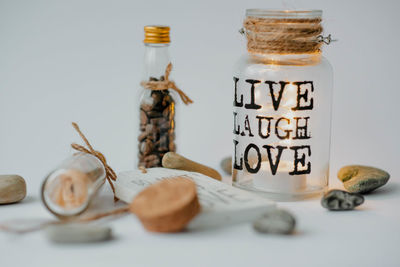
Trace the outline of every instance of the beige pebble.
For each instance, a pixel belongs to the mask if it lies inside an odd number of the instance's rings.
[[[0,204],[7,204],[14,203],[20,201],[25,198],[26,194],[26,185],[25,181],[21,176],[17,175],[0,175]]]
[[[338,174],[338,178],[342,181],[344,186],[349,192],[354,193],[367,193],[372,191],[386,184],[390,177],[389,173],[383,170],[376,168],[368,166],[354,165],[350,165],[344,167],[339,170]]]

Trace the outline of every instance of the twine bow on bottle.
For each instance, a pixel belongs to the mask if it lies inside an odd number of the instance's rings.
[[[163,81],[143,81],[139,84],[145,88],[151,90],[166,90],[171,89],[177,92],[182,100],[186,105],[193,103],[193,101],[181,90],[177,87],[174,81],[170,80],[169,81],[169,76],[172,69],[172,63],[169,63],[166,69]]]
[[[85,143],[87,147],[87,148],[81,145],[75,143],[71,144],[71,147],[77,151],[85,153],[90,154],[98,158],[102,163],[105,169],[106,174],[106,178],[110,185],[114,195],[114,201],[117,201],[118,199],[115,194],[115,188],[112,181],[116,181],[117,177],[117,176],[112,168],[107,164],[106,159],[102,153],[93,149],[93,148],[86,137],[85,136],[81,131],[77,123],[73,122],[72,121],[72,125]]]

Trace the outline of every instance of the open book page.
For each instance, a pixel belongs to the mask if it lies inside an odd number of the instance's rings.
[[[196,183],[198,196],[202,209],[201,213],[189,224],[188,228],[199,228],[239,223],[244,222],[251,222],[264,214],[267,211],[275,207],[275,203],[258,195],[231,186],[213,179],[199,173],[168,169],[164,168],[148,168],[147,173],[143,173],[139,170],[129,171],[119,173],[115,184],[116,196],[124,202],[130,203],[135,196],[147,186],[156,182],[162,179],[179,176],[191,179]]]

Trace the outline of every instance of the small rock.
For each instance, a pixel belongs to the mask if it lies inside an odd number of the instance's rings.
[[[97,242],[111,239],[111,234],[112,232],[110,227],[94,225],[78,224],[67,224],[65,225],[52,225],[45,228],[45,234],[49,240],[53,242],[60,243],[82,243]]]
[[[368,193],[382,186],[388,182],[390,176],[387,172],[377,168],[367,166],[355,165],[349,165],[351,166],[346,166],[340,169],[338,173],[338,178],[343,182],[344,186],[349,192],[356,193]]]
[[[293,215],[287,211],[283,210],[276,209],[267,213],[261,218],[257,220],[253,223],[253,228],[257,231],[261,233],[282,234],[288,234],[292,233],[295,227],[296,221]]]
[[[232,175],[232,157],[227,157],[223,159],[220,164],[221,168],[228,174]]]
[[[7,204],[14,203],[20,201],[25,198],[26,194],[26,185],[25,181],[21,176],[17,175],[0,175],[0,204]]]
[[[324,195],[321,200],[321,204],[323,207],[328,209],[337,211],[338,210],[351,210],[360,205],[364,202],[364,198],[362,195],[355,193],[351,193],[341,190],[331,190],[324,194]]]

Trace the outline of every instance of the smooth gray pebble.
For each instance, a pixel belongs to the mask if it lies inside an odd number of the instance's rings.
[[[264,214],[262,218],[257,219],[253,224],[253,228],[258,232],[262,233],[277,234],[290,234],[295,230],[296,221],[293,215],[289,212],[285,210],[280,209],[276,209]]]
[[[336,190],[331,190],[324,194],[321,200],[321,205],[325,208],[336,211],[347,210],[351,210],[360,205],[364,202],[364,197],[360,194],[347,192],[347,191],[340,190],[334,189]]]
[[[111,227],[86,224],[68,224],[64,225],[52,225],[45,228],[44,231],[47,238],[53,242],[58,243],[83,243],[98,242],[107,240],[111,239],[112,233]]]

